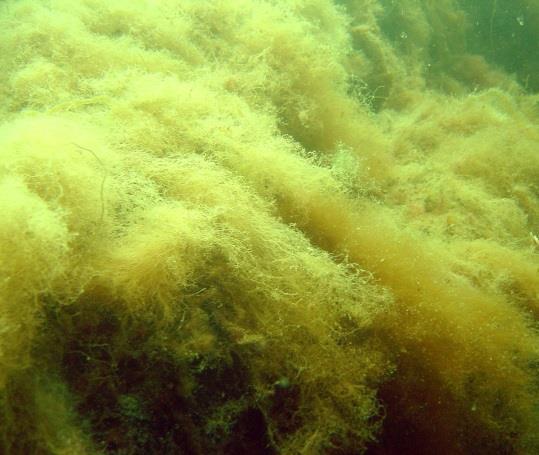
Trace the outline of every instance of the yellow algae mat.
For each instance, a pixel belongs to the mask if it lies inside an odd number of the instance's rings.
[[[0,3],[0,453],[7,454],[517,454],[539,454],[539,2],[535,0],[347,0],[5,0]]]

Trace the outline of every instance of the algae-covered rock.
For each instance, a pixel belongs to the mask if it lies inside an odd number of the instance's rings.
[[[539,451],[539,352],[536,320],[539,314],[539,117],[533,41],[537,36],[537,8],[533,1],[505,2],[331,0],[113,0],[5,0],[0,7],[0,451],[7,454],[358,454],[529,454]]]

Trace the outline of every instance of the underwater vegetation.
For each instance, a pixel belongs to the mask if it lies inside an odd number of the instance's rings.
[[[539,54],[539,5],[538,1],[376,0],[4,0],[0,7],[0,453],[8,454],[539,454]]]

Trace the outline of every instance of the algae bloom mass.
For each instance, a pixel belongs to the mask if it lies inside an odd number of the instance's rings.
[[[2,0],[0,8],[0,454],[370,454],[538,454],[539,443],[539,0]]]

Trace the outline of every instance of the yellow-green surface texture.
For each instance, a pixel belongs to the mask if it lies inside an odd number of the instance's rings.
[[[4,454],[363,454],[539,454],[539,116],[539,3],[535,0],[504,1],[406,0],[6,0],[0,2],[0,452]]]

